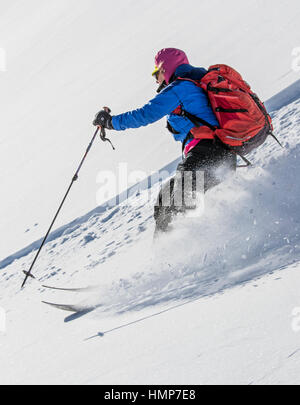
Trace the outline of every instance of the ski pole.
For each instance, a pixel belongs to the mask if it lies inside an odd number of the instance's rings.
[[[25,285],[28,278],[29,277],[35,278],[31,273],[35,263],[48,237],[54,224],[65,201],[73,185],[73,184],[78,178],[79,173],[82,166],[92,146],[100,128],[98,127],[85,153],[75,174],[72,179],[71,183],[62,201],[46,234],[36,255],[32,263],[28,272],[24,272],[26,275],[21,288],[23,288]],[[105,132],[104,128],[101,128],[102,132],[105,138]]]

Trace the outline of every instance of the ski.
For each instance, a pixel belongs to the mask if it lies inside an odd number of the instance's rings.
[[[96,287],[92,287],[74,288],[64,288],[45,285],[42,285],[43,288],[59,291],[74,292],[79,292],[79,293],[92,291],[96,289]]]
[[[97,308],[95,307],[97,306],[89,307],[83,307],[79,305],[64,304],[60,304],[44,301],[41,302],[43,303],[50,306],[64,311],[76,313],[87,313],[92,311]]]

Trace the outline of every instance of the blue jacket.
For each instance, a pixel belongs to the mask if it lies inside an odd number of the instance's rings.
[[[112,121],[114,129],[119,131],[131,128],[138,128],[155,122],[166,116],[171,126],[179,134],[173,134],[175,140],[183,142],[191,129],[195,126],[188,118],[177,115],[172,112],[181,105],[183,109],[194,115],[199,117],[211,124],[218,126],[218,122],[212,109],[209,103],[208,97],[204,91],[193,83],[188,81],[175,80],[170,84],[160,93],[143,107],[139,109],[122,114],[113,116]],[[207,72],[204,68],[196,68],[188,64],[184,64],[176,68],[175,77],[184,77],[199,81]]]

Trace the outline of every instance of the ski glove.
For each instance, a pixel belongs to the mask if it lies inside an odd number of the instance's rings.
[[[98,113],[97,113],[93,122],[93,125],[96,126],[101,126],[109,130],[114,129],[112,123],[112,116],[107,112],[108,111],[102,110]]]

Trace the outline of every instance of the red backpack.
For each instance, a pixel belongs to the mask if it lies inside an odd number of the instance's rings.
[[[210,139],[217,137],[232,150],[239,149],[258,134],[264,131],[266,135],[262,142],[256,145],[262,144],[268,134],[272,134],[273,128],[271,118],[267,112],[265,107],[256,94],[252,92],[251,87],[246,83],[238,72],[229,66],[218,64],[210,67],[207,74],[200,81],[196,81],[185,78],[177,78],[180,80],[186,80],[191,81],[204,90],[208,95],[211,105],[219,123],[219,129],[213,126],[205,121],[182,110],[178,114],[186,116],[197,126],[190,131],[195,139]],[[243,154],[248,154],[246,146],[243,151]]]

